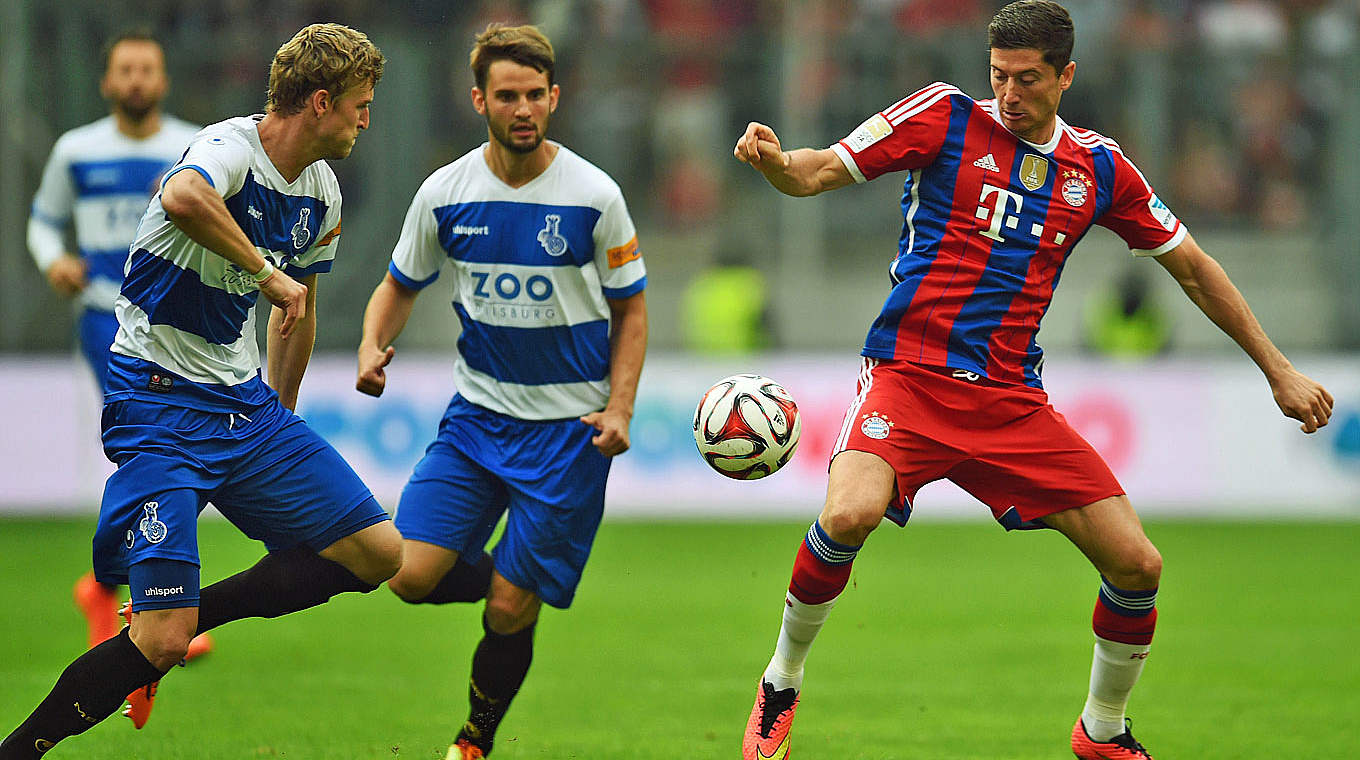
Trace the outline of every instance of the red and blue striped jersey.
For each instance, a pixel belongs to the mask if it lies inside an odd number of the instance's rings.
[[[893,289],[867,336],[862,355],[972,371],[997,382],[1041,388],[1042,351],[1035,338],[1069,253],[1094,223],[1118,233],[1135,255],[1155,256],[1173,249],[1185,238],[1185,229],[1115,142],[1092,131],[1073,127],[1059,119],[1052,139],[1045,145],[1034,145],[1012,134],[998,119],[994,100],[976,101],[947,83],[934,83],[879,112],[832,147],[858,183],[892,171],[909,171],[901,203],[905,217],[896,258],[890,270]]]

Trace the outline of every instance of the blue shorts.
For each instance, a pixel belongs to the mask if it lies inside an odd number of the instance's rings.
[[[597,431],[578,420],[526,421],[485,410],[455,395],[442,421],[437,438],[430,444],[403,491],[394,523],[404,538],[442,546],[471,558],[480,557],[502,513],[507,514],[505,531],[492,552],[495,570],[516,586],[532,591],[551,607],[566,608],[571,603],[603,514],[605,486],[611,461],[589,442]]]
[[[87,308],[81,312],[78,323],[80,346],[83,355],[93,372],[101,394],[107,389],[108,373],[108,364],[112,345],[118,329],[118,322],[115,313]]]
[[[100,583],[127,584],[131,566],[149,559],[176,561],[150,563],[152,567],[174,568],[177,562],[199,567],[196,518],[209,501],[248,537],[264,542],[269,550],[301,546],[320,551],[341,538],[389,518],[353,470],[329,444],[275,399],[245,415],[214,413],[135,400],[106,403],[103,415],[104,452],[119,467],[106,483],[93,549],[94,569]],[[141,587],[132,587],[133,610],[196,606],[198,583],[196,571],[191,583],[182,572],[155,584],[159,593],[148,598]],[[167,586],[182,593],[165,594]]]

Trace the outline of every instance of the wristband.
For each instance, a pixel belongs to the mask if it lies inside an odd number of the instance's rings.
[[[262,283],[275,273],[275,268],[266,256],[264,259],[264,266],[256,273],[252,275],[254,281],[257,285]]]

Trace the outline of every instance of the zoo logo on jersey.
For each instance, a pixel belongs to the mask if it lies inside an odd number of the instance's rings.
[[[560,234],[559,230],[561,218],[559,214],[546,214],[545,219],[545,228],[538,232],[537,239],[549,256],[557,257],[566,253],[568,249],[568,240]]]
[[[144,515],[139,524],[139,530],[151,544],[157,544],[163,541],[168,535],[168,528],[166,524],[158,519],[157,513],[159,505],[155,500],[143,504]]]
[[[302,207],[300,211],[299,219],[293,227],[291,231],[293,243],[295,249],[302,250],[310,240],[312,234],[307,225],[309,219],[311,208]]]

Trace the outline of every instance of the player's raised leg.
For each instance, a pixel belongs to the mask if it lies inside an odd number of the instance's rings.
[[[498,573],[493,573],[483,619],[484,635],[474,651],[469,686],[470,713],[448,754],[455,760],[475,760],[491,753],[496,731],[524,681],[532,660],[534,630],[541,606],[541,599],[533,592],[516,585]]]
[[[400,571],[387,582],[389,587],[401,600],[414,604],[441,604],[459,602],[474,602],[486,598],[491,581],[492,561],[488,554],[482,553],[476,562],[468,562],[460,553],[439,545],[419,540],[404,540],[403,545],[403,561]]]
[[[342,592],[369,592],[396,573],[401,561],[401,538],[389,521],[384,520],[335,541],[318,552],[303,545],[272,551],[250,568],[204,588],[198,631],[204,632],[231,621],[252,617],[273,618],[319,605]]]
[[[891,466],[877,455],[859,451],[842,451],[832,460],[826,502],[820,517],[812,524],[797,553],[785,602],[782,623],[773,657],[762,675],[743,741],[743,760],[787,757],[789,750],[789,731],[799,698],[805,663],[812,644],[848,582],[854,558],[867,537],[881,521],[895,490],[895,474]]]
[[[1091,561],[1102,577],[1093,615],[1095,644],[1088,696],[1081,716],[1072,729],[1071,746],[1075,756],[1092,760],[1150,760],[1150,753],[1133,738],[1125,716],[1127,703],[1148,656],[1156,622],[1155,602],[1162,568],[1162,557],[1145,533],[1127,497],[1122,495],[1044,517],[1044,522],[1066,535]]]

